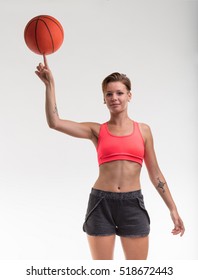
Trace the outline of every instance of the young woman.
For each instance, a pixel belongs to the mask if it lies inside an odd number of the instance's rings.
[[[103,124],[88,122],[77,123],[73,121],[60,119],[57,110],[55,94],[55,85],[52,73],[50,70],[45,55],[44,58],[44,66],[41,62],[37,67],[37,71],[35,72],[44,83],[46,88],[46,116],[49,127],[75,137],[90,139],[95,146],[98,154],[99,171],[99,175],[92,189],[90,194],[88,207],[83,228],[87,235],[91,253],[94,260],[109,260],[113,259],[115,236],[119,234],[125,256],[127,260],[143,260],[147,259],[150,227],[150,219],[144,204],[143,196],[141,191],[140,178],[141,169],[143,161],[145,162],[149,175],[151,181],[163,199],[170,212],[174,227],[172,231],[174,235],[180,234],[182,236],[185,229],[165,179],[158,165],[154,149],[152,134],[148,125],[142,123],[138,123],[129,118],[127,110],[131,97],[131,82],[125,75],[118,73],[113,73],[104,79],[102,86],[104,97],[104,101],[110,113],[110,120]]]

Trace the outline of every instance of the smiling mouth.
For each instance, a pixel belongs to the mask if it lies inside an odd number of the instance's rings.
[[[113,106],[112,107],[120,105],[121,104],[112,104],[109,106]]]

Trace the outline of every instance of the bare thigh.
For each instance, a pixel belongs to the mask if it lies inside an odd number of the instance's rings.
[[[93,236],[87,235],[89,245],[93,261],[94,260],[112,260],[113,258],[115,242],[115,235],[105,236]]]
[[[121,241],[122,245],[126,260],[145,260],[147,259],[149,243],[149,237],[147,236],[143,237],[121,237]]]

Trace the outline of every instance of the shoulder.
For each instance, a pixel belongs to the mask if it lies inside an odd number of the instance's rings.
[[[100,123],[94,122],[84,122],[83,124],[89,128],[92,132],[92,134],[96,137],[98,137],[101,125]]]
[[[151,129],[149,125],[145,123],[138,123],[139,126],[141,130],[145,131],[146,132],[151,131]]]
[[[102,124],[94,122],[88,122],[86,123],[85,123],[89,128],[91,132],[92,137],[91,138],[92,141],[97,148],[97,146],[98,140],[101,126]]]
[[[91,124],[92,130],[98,135],[100,130],[101,124],[99,123],[94,122],[92,123]]]
[[[152,140],[152,134],[151,129],[149,125],[145,123],[138,123],[140,131],[141,131],[144,141],[146,142],[150,140]]]

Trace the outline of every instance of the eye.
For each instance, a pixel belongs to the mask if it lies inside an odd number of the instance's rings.
[[[121,91],[118,91],[117,94],[120,95],[125,94]]]
[[[108,97],[112,96],[112,93],[108,92],[107,94],[106,92],[106,97]]]

